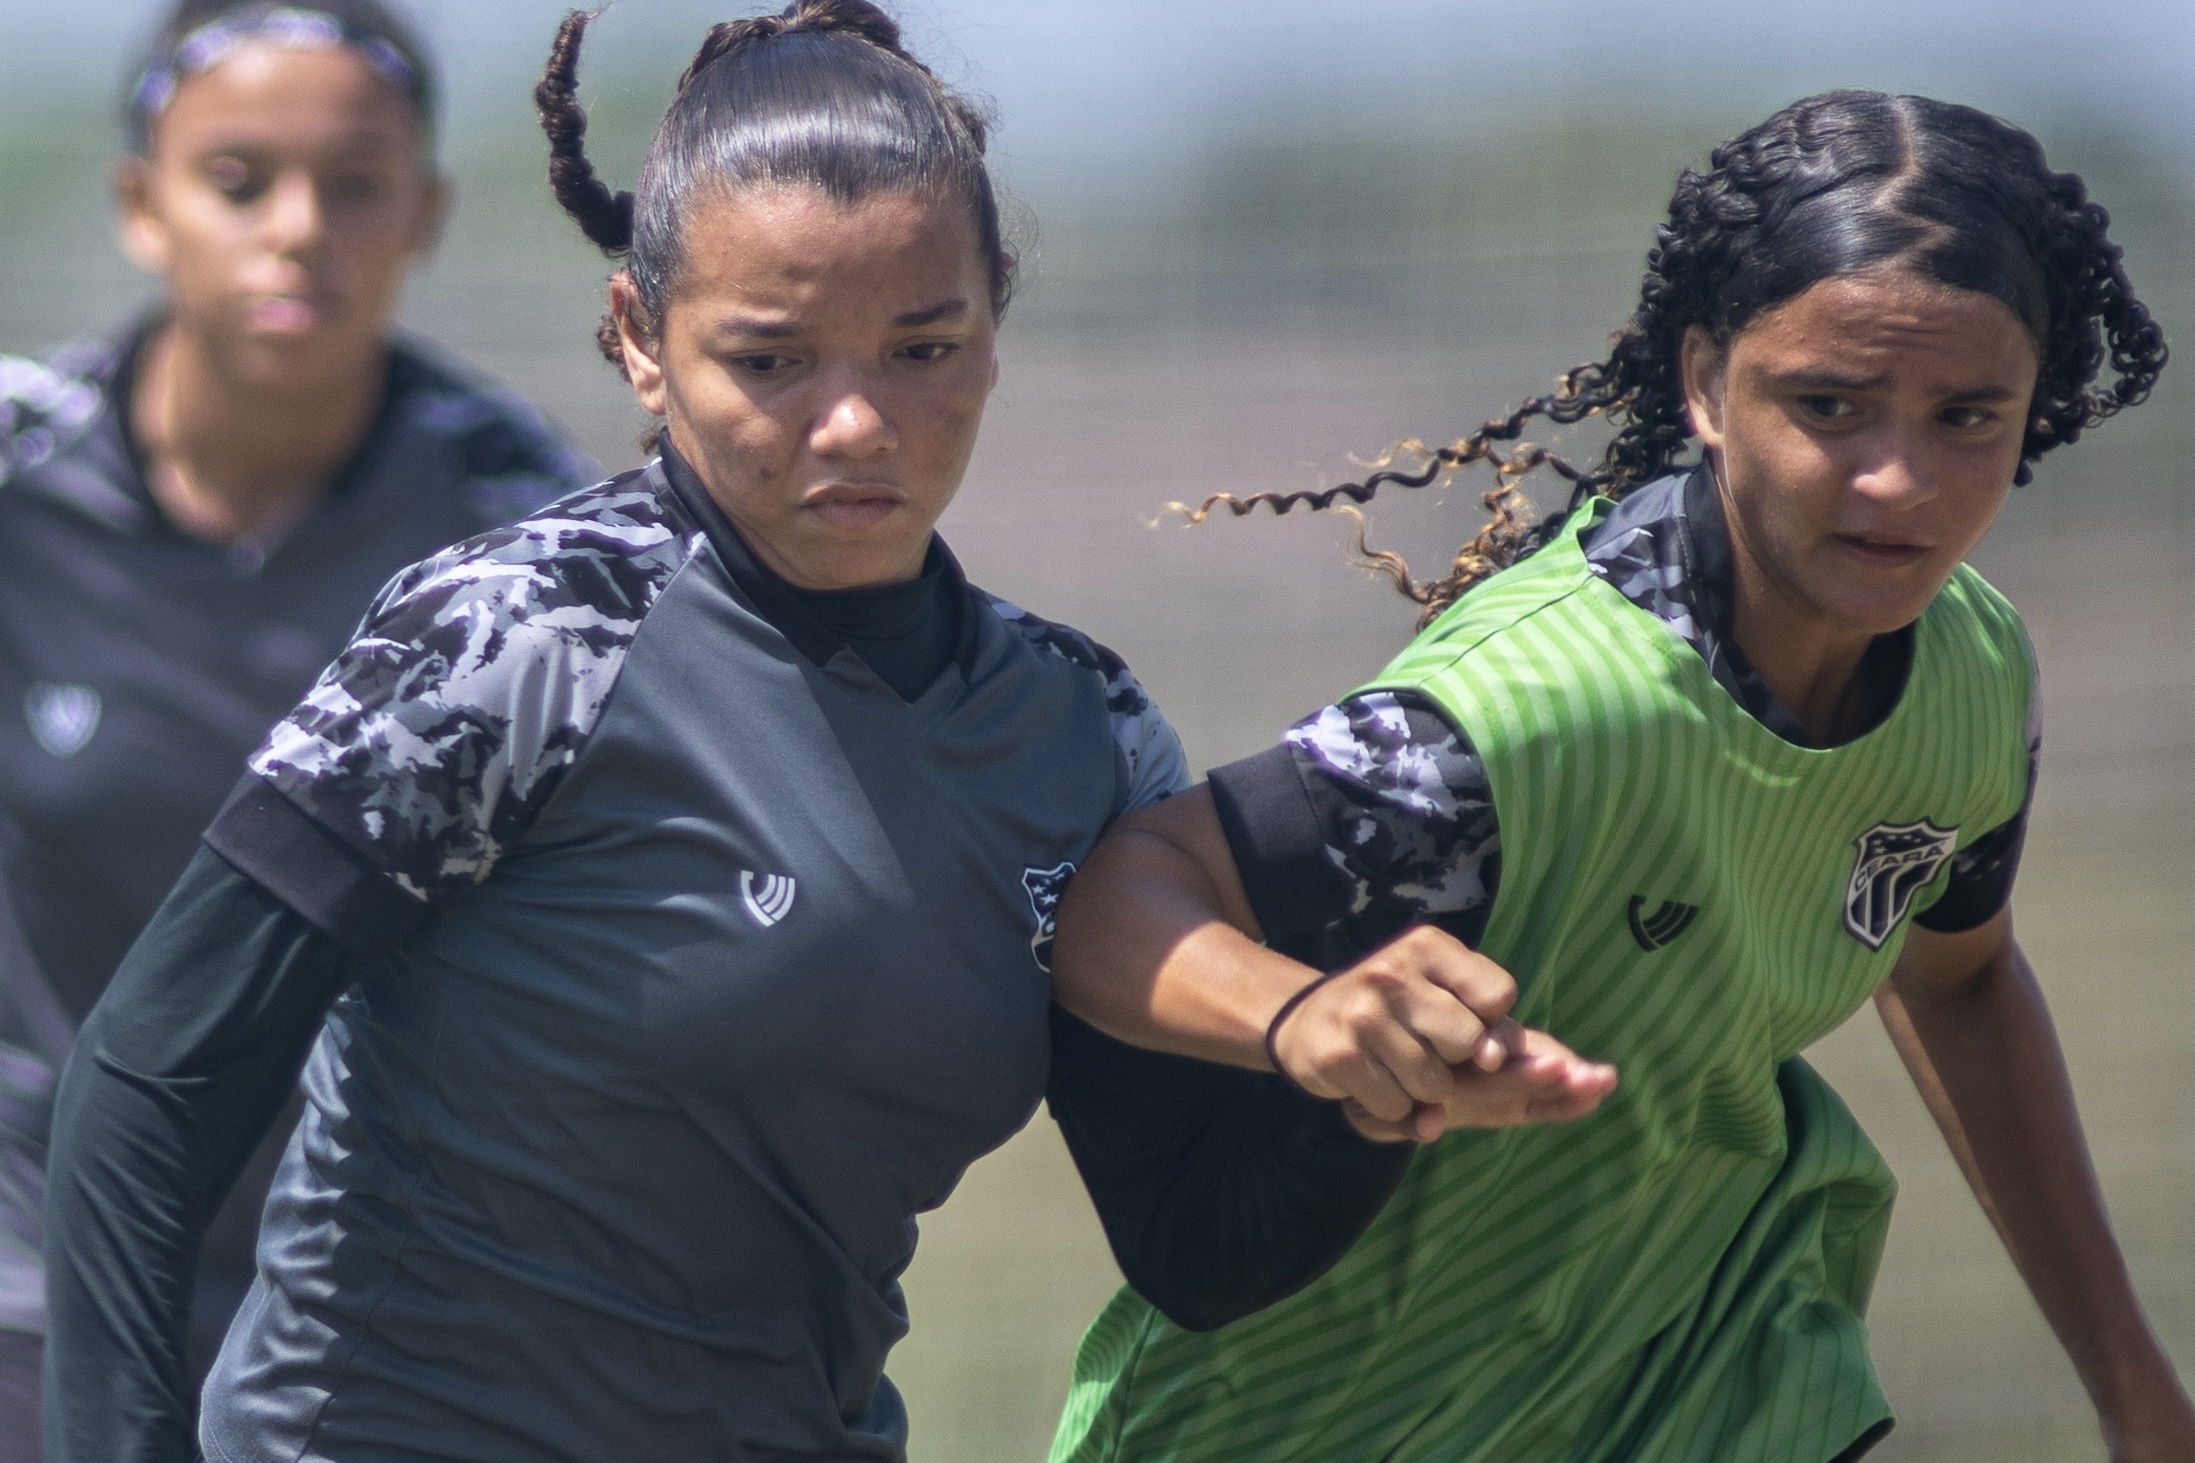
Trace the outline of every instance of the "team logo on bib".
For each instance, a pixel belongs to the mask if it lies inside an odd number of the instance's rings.
[[[1954,853],[1956,828],[1944,829],[1925,819],[1907,824],[1880,823],[1854,840],[1855,860],[1845,896],[1843,923],[1847,932],[1871,950],[1879,950],[1909,910],[1914,897]]]
[[[1031,952],[1040,969],[1049,975],[1059,900],[1067,882],[1077,870],[1073,861],[1064,861],[1050,868],[1042,869],[1031,867],[1025,870],[1022,881],[1036,919],[1036,927],[1030,942]]]
[[[89,743],[98,728],[102,711],[102,700],[93,688],[77,684],[38,682],[30,686],[25,697],[25,715],[34,739],[51,756],[61,759],[73,757]]]
[[[762,928],[770,928],[782,921],[792,908],[796,893],[796,882],[792,877],[772,874],[759,876],[743,869],[740,876],[741,899],[747,914]]]

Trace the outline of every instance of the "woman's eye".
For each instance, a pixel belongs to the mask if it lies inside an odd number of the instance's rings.
[[[341,173],[328,182],[328,194],[333,201],[348,203],[361,203],[374,201],[384,194],[382,179],[373,173]]]
[[[1858,407],[1848,398],[1831,395],[1810,395],[1799,397],[1799,404],[1809,415],[1822,420],[1840,419],[1854,414]]]
[[[903,356],[919,363],[930,363],[942,360],[959,350],[959,346],[951,342],[922,342],[905,347],[901,352]]]
[[[781,373],[795,363],[791,357],[777,353],[750,353],[731,357],[731,363],[736,369],[751,375],[763,376]]]
[[[236,205],[248,205],[266,190],[267,178],[239,159],[217,157],[204,166],[203,172],[208,182],[230,203]]]
[[[1974,406],[1956,406],[1945,409],[1940,415],[1940,420],[1954,427],[1965,428],[1983,425],[1992,419],[1993,414],[1983,408]]]

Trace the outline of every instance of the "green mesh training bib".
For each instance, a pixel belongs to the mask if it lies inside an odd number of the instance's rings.
[[[1498,811],[1503,867],[1482,949],[1518,979],[1517,1018],[1621,1069],[1621,1085],[1594,1116],[1572,1126],[1456,1133],[1420,1150],[1393,1200],[1348,1256],[1308,1290],[1214,1333],[1181,1331],[1124,1289],[1084,1335],[1052,1462],[1215,1460],[1814,1463],[1831,1458],[1890,1415],[1867,1358],[1863,1315],[1887,1225],[1895,1181],[1848,1111],[1796,1053],[1851,1015],[1892,969],[1911,916],[1941,894],[1951,853],[2016,814],[2027,784],[2026,715],[2033,667],[2017,614],[1963,566],[1919,620],[1907,687],[1887,720],[1858,741],[1823,751],[1792,746],[1758,724],[1715,681],[1698,653],[1591,571],[1577,541],[1603,504],[1543,550],[1471,592],[1408,647],[1368,689],[1410,689],[1438,702],[1483,757]]]

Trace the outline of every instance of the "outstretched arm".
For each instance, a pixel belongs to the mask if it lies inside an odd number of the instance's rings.
[[[1993,1225],[2094,1400],[2114,1463],[2195,1459],[2195,1413],[2140,1309],[2109,1223],[2082,1133],[2053,1024],[2033,970],[2014,940],[2008,911],[1975,928],[1948,934],[1915,926],[1890,980],[1876,994],[1886,1028]]]
[[[1053,975],[1058,1003],[1100,1030],[1136,1045],[1249,1069],[1280,1071],[1308,1094],[1346,1103],[1353,1121],[1368,1136],[1429,1140],[1452,1127],[1572,1120],[1592,1110],[1616,1082],[1613,1069],[1580,1060],[1544,1034],[1523,1032],[1506,1019],[1516,988],[1508,973],[1432,925],[1419,925],[1328,977],[1266,947],[1207,786],[1121,818],[1093,852],[1061,902]]]
[[[202,847],[85,1023],[59,1089],[48,1171],[46,1240],[49,1322],[43,1413],[44,1455],[52,1463],[187,1462],[196,1456],[194,1416],[185,1349],[199,1242],[228,1188],[284,1105],[323,1017],[344,979],[345,955],[335,941]]]

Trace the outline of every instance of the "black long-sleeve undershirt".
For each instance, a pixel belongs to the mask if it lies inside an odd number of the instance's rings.
[[[207,849],[199,849],[79,1034],[57,1095],[47,1193],[48,1379],[43,1427],[47,1463],[186,1460],[195,1456],[187,1328],[201,1236],[255,1147],[283,1110],[327,1010],[346,983],[350,958],[342,946]],[[101,1389],[53,1387],[56,1373],[109,1379]]]

